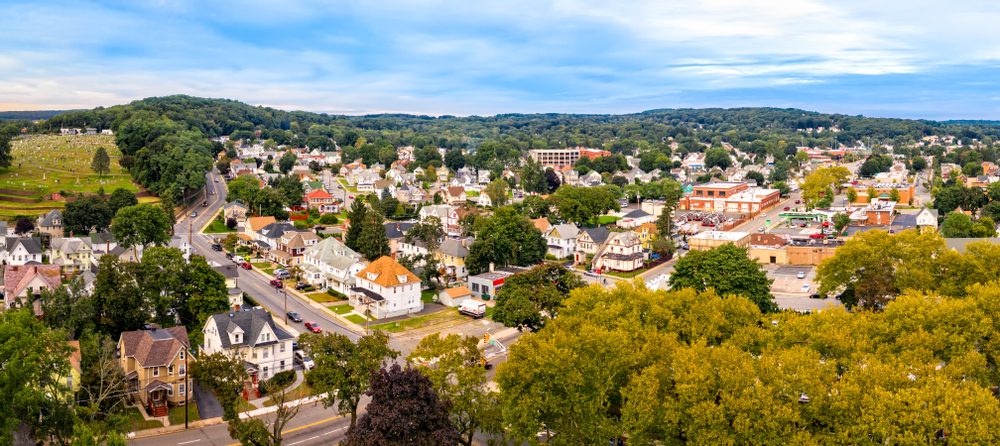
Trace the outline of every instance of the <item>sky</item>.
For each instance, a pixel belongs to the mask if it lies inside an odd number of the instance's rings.
[[[866,0],[681,1],[667,0],[509,0],[497,2],[428,0],[338,1],[75,1],[23,2],[0,0],[0,110],[39,110],[107,107],[147,97],[178,94],[231,99],[283,109],[357,115],[390,112],[436,115],[491,115],[499,113],[632,113],[651,109],[765,106],[880,117],[939,119],[1000,119],[1000,34],[994,31],[1000,11],[992,1]]]

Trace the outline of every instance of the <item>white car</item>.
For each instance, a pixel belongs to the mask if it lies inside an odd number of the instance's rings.
[[[806,277],[806,273],[804,272],[800,272],[797,274],[797,278],[800,279],[804,279]]]
[[[315,365],[313,359],[309,356],[305,356],[303,352],[300,350],[295,352],[294,358],[295,362],[301,364],[306,371],[311,370]]]

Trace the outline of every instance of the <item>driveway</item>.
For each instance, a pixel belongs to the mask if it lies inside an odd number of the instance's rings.
[[[209,419],[223,416],[223,409],[220,402],[212,392],[206,389],[204,389],[201,383],[196,382],[193,388],[199,413],[201,419]]]

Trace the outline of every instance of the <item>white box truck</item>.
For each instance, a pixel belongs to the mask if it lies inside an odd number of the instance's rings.
[[[486,316],[486,304],[484,303],[471,300],[465,300],[459,308],[459,313],[471,316],[477,319]]]

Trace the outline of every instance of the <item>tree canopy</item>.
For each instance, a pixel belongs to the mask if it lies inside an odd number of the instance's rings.
[[[691,288],[701,291],[711,288],[721,295],[740,295],[754,303],[764,313],[778,311],[770,291],[772,281],[755,261],[749,258],[747,249],[738,247],[731,243],[727,243],[715,248],[703,251],[693,250],[678,260],[668,282],[672,288]]]

